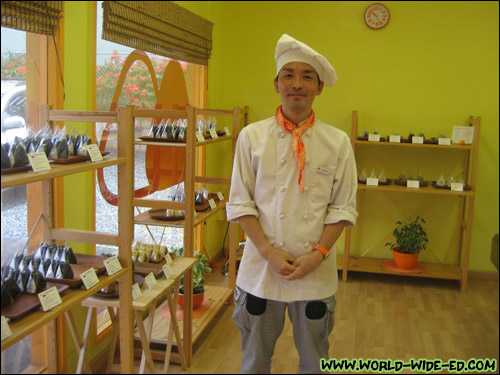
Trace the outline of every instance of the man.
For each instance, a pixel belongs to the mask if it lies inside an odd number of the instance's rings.
[[[277,43],[275,57],[277,64],[277,75],[274,81],[275,90],[280,96],[282,104],[277,110],[276,116],[247,126],[241,132],[238,139],[233,169],[231,190],[227,210],[228,220],[238,221],[248,236],[238,274],[233,319],[242,334],[242,373],[269,373],[275,344],[283,329],[286,307],[293,326],[295,345],[299,354],[299,372],[304,373],[320,373],[320,358],[328,359],[328,336],[333,328],[335,299],[338,282],[334,245],[346,225],[355,225],[357,214],[355,208],[357,184],[356,164],[348,136],[342,131],[316,119],[312,106],[315,97],[321,94],[324,86],[332,86],[337,80],[336,72],[327,59],[302,42],[284,34]]]

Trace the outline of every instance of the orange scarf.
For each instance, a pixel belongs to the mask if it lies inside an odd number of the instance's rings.
[[[299,168],[299,178],[298,183],[300,188],[303,193],[304,190],[302,177],[302,173],[305,165],[305,154],[306,152],[304,144],[301,137],[303,132],[313,126],[315,119],[315,115],[313,111],[307,120],[298,127],[294,124],[285,118],[282,112],[282,106],[280,105],[277,109],[275,118],[278,125],[287,131],[293,134],[293,146],[296,158],[298,162]]]

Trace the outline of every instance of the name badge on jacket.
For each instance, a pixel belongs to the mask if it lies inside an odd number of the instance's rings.
[[[325,167],[318,167],[317,172],[318,174],[329,175],[331,171],[329,171],[331,170]]]

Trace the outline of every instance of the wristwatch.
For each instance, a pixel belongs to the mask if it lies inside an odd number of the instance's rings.
[[[325,261],[328,258],[329,254],[329,250],[328,250],[319,244],[319,243],[314,246],[313,251],[316,250],[320,251],[323,254],[324,258],[323,260]]]

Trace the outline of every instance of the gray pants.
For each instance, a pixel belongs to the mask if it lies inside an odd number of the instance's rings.
[[[329,359],[328,351],[329,347],[328,337],[333,328],[334,318],[335,295],[322,300],[288,302],[290,303],[262,299],[252,295],[237,287],[235,294],[235,308],[233,314],[233,321],[241,332],[242,354],[241,373],[270,373],[271,367],[271,359],[273,355],[276,342],[283,330],[285,318],[285,310],[288,306],[288,314],[293,326],[294,342],[299,355],[299,373],[321,373],[320,366],[320,358]]]

